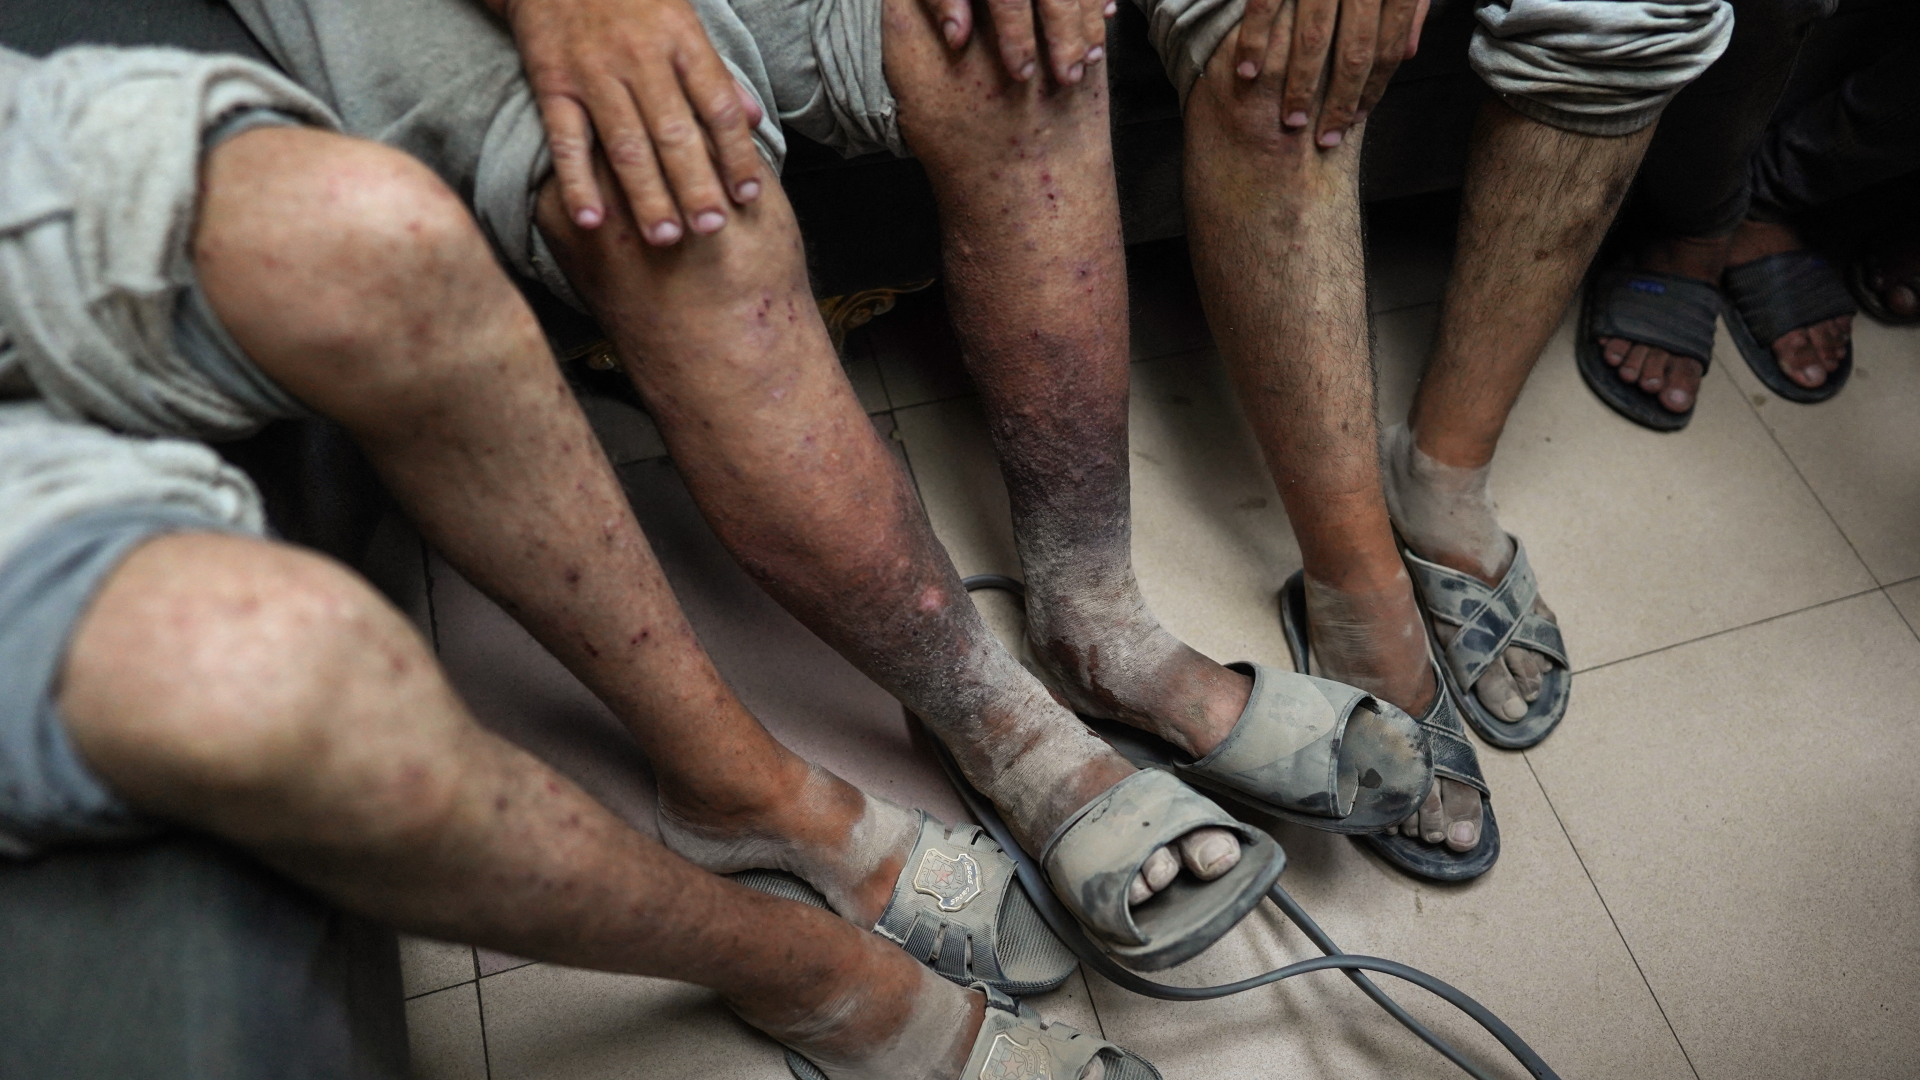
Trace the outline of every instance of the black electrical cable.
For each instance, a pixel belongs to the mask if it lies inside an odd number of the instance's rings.
[[[1207,987],[1181,987],[1151,981],[1121,966],[1089,940],[1077,921],[1056,899],[1035,862],[1014,839],[994,807],[971,786],[939,739],[930,739],[943,768],[976,819],[1014,861],[1020,881],[1046,922],[1083,963],[1115,984],[1139,995],[1165,1000],[1196,1001],[1226,997],[1314,971],[1340,969],[1391,1016],[1476,1080],[1493,1080],[1489,1074],[1407,1012],[1364,973],[1370,971],[1390,975],[1423,988],[1458,1008],[1492,1034],[1536,1080],[1556,1080],[1560,1078],[1523,1039],[1489,1010],[1458,989],[1418,969],[1384,959],[1344,953],[1278,882],[1267,896],[1326,956],[1292,964],[1237,982]],[[1007,591],[1024,600],[1024,584],[1002,575],[974,575],[962,581],[968,592],[985,587]]]

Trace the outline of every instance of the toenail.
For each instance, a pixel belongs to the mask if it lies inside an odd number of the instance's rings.
[[[1502,706],[1502,710],[1507,720],[1520,720],[1526,716],[1527,708],[1525,701],[1517,696],[1509,696]]]
[[[1666,400],[1672,408],[1684,410],[1688,405],[1690,399],[1684,391],[1674,390],[1667,393]]]
[[[1230,855],[1236,846],[1230,838],[1223,836],[1215,836],[1205,840],[1197,847],[1196,858],[1203,870],[1210,871]]]
[[[1439,831],[1429,831],[1423,836],[1426,842],[1432,844],[1437,844],[1443,842],[1445,838],[1445,834]]]
[[[1472,842],[1474,829],[1471,822],[1462,821],[1452,824],[1450,831],[1450,839],[1457,844],[1468,844]]]

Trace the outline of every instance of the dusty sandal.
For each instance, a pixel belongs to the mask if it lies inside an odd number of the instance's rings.
[[[1351,834],[1389,831],[1420,807],[1431,785],[1432,769],[1427,743],[1416,722],[1401,709],[1344,684],[1253,663],[1236,663],[1225,666],[1255,680],[1250,699],[1227,739],[1207,756],[1187,763],[1178,749],[1146,733],[1113,722],[1095,725],[1102,737],[1137,765],[1172,769],[1197,786],[1267,814],[1313,828]]]
[[[900,946],[938,974],[960,985],[983,984],[1011,997],[1045,993],[1062,985],[1079,965],[1074,955],[1050,930],[1017,880],[1013,861],[979,827],[964,823],[946,828],[922,810],[918,838],[894,887],[892,897],[872,931]],[[798,877],[781,871],[749,870],[729,876],[749,888],[826,909],[830,907],[823,896]]]
[[[1048,1024],[1029,1006],[1015,1002],[983,982],[975,985],[988,998],[983,1021],[959,1080],[1076,1080],[1097,1057],[1103,1063],[1105,1080],[1163,1080],[1156,1068],[1140,1056],[1063,1024]],[[828,1080],[823,1070],[790,1048],[786,1053],[786,1063],[797,1080]]]
[[[1488,587],[1483,581],[1422,559],[1403,547],[1402,554],[1414,583],[1416,598],[1428,621],[1457,628],[1444,647],[1431,624],[1428,628],[1429,643],[1450,691],[1466,720],[1483,740],[1504,749],[1526,749],[1543,741],[1565,716],[1570,698],[1571,674],[1559,627],[1533,611],[1540,592],[1522,543],[1511,535],[1514,557],[1498,587]],[[1522,719],[1512,721],[1493,716],[1471,691],[1479,679],[1510,645],[1545,655],[1554,665],[1542,678],[1541,692]]]
[[[1676,414],[1663,406],[1656,395],[1620,379],[1617,369],[1608,365],[1599,339],[1606,337],[1622,338],[1699,360],[1703,376],[1710,366],[1715,323],[1722,306],[1718,291],[1707,283],[1675,275],[1614,270],[1593,274],[1583,291],[1580,331],[1574,346],[1578,369],[1590,389],[1617,413],[1649,429],[1666,432],[1682,430],[1690,421],[1694,410]]]
[[[1483,793],[1480,842],[1470,851],[1462,852],[1395,833],[1356,836],[1384,859],[1410,874],[1436,881],[1463,881],[1483,875],[1499,859],[1500,839],[1489,790],[1443,674],[1436,669],[1436,694],[1426,713],[1416,721],[1429,741],[1434,776],[1466,784]],[[1297,570],[1287,581],[1280,595],[1282,629],[1297,669],[1305,672],[1310,666],[1309,628],[1303,572]]]
[[[1782,371],[1770,345],[1787,332],[1858,311],[1839,275],[1824,258],[1802,249],[1772,255],[1726,269],[1722,281],[1727,300],[1724,312],[1731,338],[1754,375],[1779,397],[1808,405],[1830,399],[1842,389],[1852,373],[1854,353],[1851,339],[1839,365],[1819,387],[1809,388],[1794,382]]]

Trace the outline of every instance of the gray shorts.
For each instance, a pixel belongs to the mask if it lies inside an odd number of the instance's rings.
[[[231,0],[231,5],[283,69],[337,110],[349,132],[402,149],[426,163],[472,207],[483,230],[509,266],[579,307],[533,222],[534,199],[552,168],[542,123],[510,35],[476,0]],[[905,155],[882,65],[880,0],[690,0],[719,56],[766,112],[754,135],[761,152],[778,172],[787,151],[780,123],[851,155],[885,149]]]
[[[1592,135],[1624,135],[1652,125],[1668,101],[1723,53],[1733,28],[1733,12],[1726,0],[1474,0],[1477,22],[1468,55],[1475,70],[1515,111],[1562,129]],[[1135,0],[1149,19],[1149,33],[1183,102],[1219,46],[1242,20],[1246,0]]]
[[[221,325],[193,279],[188,250],[201,156],[220,141],[260,125],[330,123],[322,106],[268,70],[240,61],[165,50],[72,49],[38,62],[0,49],[0,212],[0,688],[0,855],[24,856],[61,843],[141,835],[155,829],[114,795],[76,754],[57,710],[59,678],[74,626],[108,576],[141,543],[163,533],[191,530],[261,535],[266,531],[260,499],[251,482],[200,441],[244,434],[271,420],[307,412],[247,358]]]

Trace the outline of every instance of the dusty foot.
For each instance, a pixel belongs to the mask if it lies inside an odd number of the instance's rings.
[[[1864,255],[1865,282],[1893,315],[1903,318],[1920,317],[1920,241],[1906,240],[1891,244],[1881,250]]]
[[[1800,386],[1810,389],[1822,386],[1844,358],[1851,334],[1852,315],[1844,315],[1790,331],[1772,344],[1771,349],[1783,374]],[[1727,260],[1729,269],[1772,255],[1804,248],[1797,231],[1786,225],[1748,220],[1735,232]]]
[[[1621,338],[1601,338],[1601,346],[1606,362],[1617,370],[1622,381],[1639,386],[1644,391],[1657,395],[1663,407],[1676,414],[1690,411],[1697,399],[1704,370],[1700,358],[1671,354],[1661,348]],[[1716,286],[1727,263],[1728,240],[1722,239],[1696,239],[1678,238],[1652,241],[1645,245],[1633,265],[1638,270],[1689,277]]]

